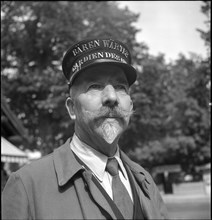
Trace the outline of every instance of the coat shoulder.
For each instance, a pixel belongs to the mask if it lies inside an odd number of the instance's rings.
[[[29,184],[27,183],[33,182],[37,183],[38,181],[43,182],[47,182],[47,183],[57,179],[57,177],[55,165],[55,155],[57,155],[65,151],[66,156],[68,147],[67,143],[62,145],[57,148],[51,153],[41,158],[31,162],[31,163],[25,165],[21,168],[15,172],[11,174],[12,176],[17,177],[21,179],[24,184],[25,182],[28,186]]]
[[[15,172],[15,173],[20,175],[21,176],[28,173],[32,175],[36,173],[43,172],[45,171],[43,170],[49,169],[53,164],[53,153],[51,153],[41,158],[31,162],[31,163],[25,165]]]
[[[25,165],[15,172],[12,173],[11,176],[12,177],[16,179],[20,179],[24,186],[28,188],[31,185],[37,185],[37,183],[41,182],[41,183],[46,181],[48,182],[52,180],[52,178],[55,179],[55,174],[53,158],[53,153],[51,153],[47,155],[30,163]]]

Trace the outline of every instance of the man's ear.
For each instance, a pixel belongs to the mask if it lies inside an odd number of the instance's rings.
[[[74,104],[73,100],[69,97],[66,99],[66,103],[65,104],[68,112],[71,119],[74,120],[76,119],[76,116],[74,112]]]

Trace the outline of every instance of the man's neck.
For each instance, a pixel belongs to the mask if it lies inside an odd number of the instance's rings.
[[[118,145],[118,140],[116,140],[112,143],[111,144],[107,143],[104,139],[97,137],[86,137],[83,135],[81,135],[76,132],[75,131],[76,136],[83,142],[96,150],[105,155],[109,157],[112,157],[116,153]]]

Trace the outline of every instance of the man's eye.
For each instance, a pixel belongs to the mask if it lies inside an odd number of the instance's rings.
[[[127,92],[128,90],[126,86],[124,85],[116,85],[115,88],[117,90],[123,91]]]
[[[88,89],[91,90],[89,89],[93,90],[91,89],[95,90],[99,90],[102,89],[102,85],[100,84],[94,84],[90,85]]]

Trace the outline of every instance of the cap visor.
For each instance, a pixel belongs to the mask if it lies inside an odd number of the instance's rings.
[[[130,87],[133,83],[134,83],[137,77],[137,75],[136,71],[134,67],[128,64],[119,62],[114,60],[103,59],[99,59],[94,61],[88,65],[84,67],[77,72],[71,76],[70,81],[69,80],[70,85],[72,85],[74,80],[78,74],[79,74],[86,69],[87,69],[94,66],[104,64],[110,64],[118,66],[122,69],[123,69],[126,76],[128,82]]]

